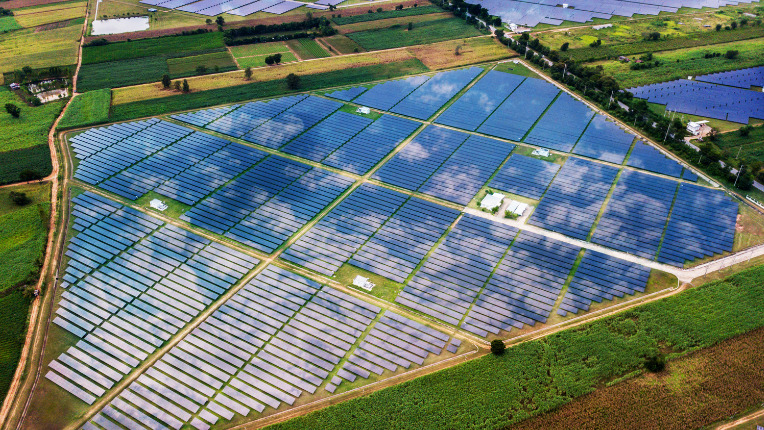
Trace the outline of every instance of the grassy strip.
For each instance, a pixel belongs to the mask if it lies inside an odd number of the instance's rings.
[[[425,6],[421,7],[413,7],[397,11],[393,10],[348,17],[340,17],[332,18],[333,22],[338,25],[343,25],[385,19],[400,17],[420,15],[435,13],[439,13],[443,11],[441,8],[434,6]]]
[[[0,116],[0,151],[5,151],[23,149],[46,143],[49,129],[65,104],[65,101],[57,101],[36,107],[27,106],[13,93],[8,91],[7,87],[0,87],[0,108],[2,112]],[[6,103],[12,103],[21,108],[21,114],[19,118],[13,118],[5,112],[4,107]],[[0,163],[0,172],[13,167]]]
[[[171,58],[167,60],[168,68],[171,78],[183,77],[197,74],[197,69],[200,65],[206,67],[207,71],[211,72],[215,71],[215,67],[218,67],[218,72],[236,70],[238,67],[228,51],[219,52],[178,58]]]
[[[13,16],[4,16],[0,18],[0,33],[6,32],[23,28],[16,20]]]
[[[47,143],[39,145],[10,151],[0,152],[0,185],[12,183],[20,181],[20,174],[26,170],[30,170],[36,172],[43,177],[49,175],[52,171],[52,166],[50,156],[50,151]]]
[[[58,129],[72,128],[101,123],[108,120],[110,104],[111,104],[111,89],[108,88],[84,93],[75,97],[58,125]]]
[[[4,400],[7,394],[20,357],[23,345],[29,301],[22,296],[21,292],[18,291],[6,297],[0,299],[0,333],[0,401]]]
[[[127,42],[118,42],[100,46],[83,47],[83,65],[165,55],[170,56],[183,56],[182,54],[225,47],[223,41],[223,33],[217,32],[208,33],[186,36],[173,36],[139,40]]]
[[[230,51],[235,58],[263,55],[278,53],[289,52],[289,50],[283,42],[271,42],[269,43],[265,43],[234,46],[230,47]]]
[[[287,88],[285,80],[279,79],[210,90],[146,100],[118,105],[112,107],[111,121],[120,121],[129,119],[163,114],[171,112],[205,107],[257,98],[268,97],[289,93],[295,91]],[[425,72],[429,70],[417,59],[408,60],[347,69],[301,76],[301,87],[298,91],[306,91],[329,87],[355,84],[378,80],[389,79],[406,75]]]
[[[346,36],[368,50],[377,50],[432,43],[447,40],[479,36],[483,33],[459,18],[448,18],[439,20],[428,21],[415,24],[410,32],[406,26],[397,26],[353,33]]]
[[[542,339],[521,344],[509,349],[501,356],[490,355],[279,424],[269,427],[275,429],[324,429],[333,428],[375,429],[382,428],[453,429],[491,429],[511,424],[565,405],[577,397],[594,391],[597,386],[641,367],[645,357],[663,352],[680,352],[711,346],[723,340],[764,326],[764,309],[761,305],[761,296],[764,292],[764,266],[742,272],[726,279],[695,288],[678,295],[644,305],[617,315],[592,322],[574,330],[566,330]]]
[[[155,56],[135,59],[84,65],[80,69],[77,81],[77,91],[90,91],[102,89],[142,84],[161,80],[162,76],[169,73],[167,61],[163,56]]]

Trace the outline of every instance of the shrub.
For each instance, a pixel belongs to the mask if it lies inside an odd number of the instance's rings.
[[[286,80],[288,88],[294,90],[294,89],[298,89],[300,86],[300,77],[294,73],[290,73],[286,78]]]
[[[722,25],[720,24],[716,24],[715,29],[717,32],[721,30],[722,29]]]
[[[566,42],[562,44],[560,50],[564,52],[565,51],[567,51],[569,47],[569,43],[567,42]]]
[[[36,171],[27,169],[27,170],[22,171],[19,176],[19,179],[23,182],[35,180],[42,179],[43,175]]]
[[[31,201],[27,195],[25,194],[27,193],[21,192],[11,191],[9,195],[13,203],[18,206],[23,206],[27,204]]]
[[[19,107],[12,103],[9,103],[5,104],[5,110],[6,110],[8,114],[15,118],[19,118],[21,109]]]
[[[506,347],[503,341],[497,339],[492,341],[491,342],[491,352],[496,355],[500,355],[504,353]]]
[[[196,72],[198,75],[202,75],[207,73],[207,67],[204,65],[200,65],[196,67]]]
[[[247,67],[244,72],[246,80],[247,79],[251,79],[253,73],[251,67]]]
[[[666,362],[665,357],[661,354],[657,354],[657,355],[649,357],[645,359],[644,367],[651,372],[656,373],[660,372],[665,369]]]
[[[165,89],[168,89],[171,85],[171,80],[169,75],[168,74],[164,74],[162,78],[162,84]]]
[[[186,93],[190,92],[190,87],[186,79],[184,79],[182,85],[182,90],[185,94]]]
[[[739,51],[737,50],[729,50],[725,53],[724,57],[727,59],[734,59],[738,57],[739,53]]]

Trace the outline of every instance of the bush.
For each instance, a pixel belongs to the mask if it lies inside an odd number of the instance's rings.
[[[204,65],[198,65],[196,69],[196,73],[199,75],[203,75],[207,73],[207,67]]]
[[[9,195],[11,200],[15,205],[19,206],[23,206],[27,204],[31,201],[27,195],[25,194],[27,193],[21,192],[11,191]]]
[[[497,339],[492,341],[491,342],[491,352],[496,355],[500,355],[504,353],[506,347],[503,341]]]
[[[560,50],[564,52],[565,51],[567,51],[569,47],[569,43],[567,42],[566,42],[562,44]]]
[[[286,78],[286,81],[288,88],[294,90],[299,88],[300,86],[300,77],[294,73],[290,73]]]
[[[185,93],[189,93],[190,91],[190,87],[186,79],[184,79],[182,85],[182,91]]]
[[[169,75],[170,74],[164,74],[162,78],[162,84],[165,89],[167,89],[170,87],[171,83],[171,79]]]
[[[41,179],[43,178],[43,175],[36,171],[27,169],[27,170],[22,171],[19,176],[19,179],[23,182]]]
[[[749,135],[752,128],[752,127],[747,125],[742,127],[739,130],[740,136],[741,136],[745,137]]]
[[[246,80],[247,79],[251,79],[253,73],[251,67],[247,67],[244,72]]]
[[[663,371],[665,368],[666,362],[665,357],[661,354],[657,354],[659,355],[652,356],[645,359],[644,367],[649,371],[653,373],[657,373]]]
[[[727,59],[734,59],[738,57],[739,53],[739,51],[737,50],[729,50],[725,53],[724,57]]]
[[[19,107],[12,103],[9,103],[5,104],[5,110],[6,110],[8,114],[15,118],[19,118],[21,109]]]

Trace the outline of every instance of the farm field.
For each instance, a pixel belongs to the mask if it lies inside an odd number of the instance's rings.
[[[370,21],[363,21],[358,23],[343,25],[337,28],[341,34],[345,34],[369,30],[389,28],[395,26],[407,26],[409,22],[416,24],[431,21],[439,20],[453,17],[453,13],[442,12],[438,13],[435,13],[423,15],[409,16],[392,18]]]
[[[372,30],[348,34],[349,38],[368,50],[379,50],[438,42],[446,40],[472,37],[483,35],[480,31],[458,18],[448,18],[439,20],[425,22],[414,25],[413,30],[409,32],[406,26]]]
[[[215,32],[185,36],[172,36],[149,39],[144,39],[127,42],[116,42],[101,46],[91,46],[83,48],[83,65],[158,56],[177,57],[198,54],[224,48],[222,33]]]
[[[78,40],[82,27],[81,23],[78,24],[74,21],[66,27],[35,33],[34,29],[26,29],[0,34],[0,72],[9,72],[20,69],[25,66],[30,66],[34,68],[46,68],[54,66],[65,66],[77,63]]]
[[[80,70],[77,79],[77,88],[81,91],[92,91],[107,88],[128,86],[160,81],[163,75],[169,73],[168,61],[163,57],[155,56],[128,60],[107,62],[83,65]]]
[[[0,33],[2,33],[23,28],[16,20],[14,16],[4,16],[0,18]]]
[[[262,67],[266,66],[265,59],[268,55],[259,55],[261,56],[242,57],[237,59],[240,68],[253,67]],[[287,51],[279,54],[282,54],[281,63],[295,62],[299,60],[291,52]]]
[[[323,39],[324,43],[325,43],[331,46],[341,54],[349,54],[361,52],[365,52],[365,50],[359,45],[350,39],[343,35],[340,34],[332,36]]]
[[[222,52],[218,52],[178,58],[168,58],[167,62],[169,73],[171,78],[176,78],[189,76],[197,74],[197,67],[202,66],[207,67],[207,73],[218,72],[223,72],[237,69],[236,65],[231,56],[226,50]]]
[[[27,28],[39,26],[56,22],[64,21],[79,18],[84,18],[86,2],[81,0],[80,2],[69,2],[62,4],[54,4],[49,6],[25,8],[14,11],[14,16],[16,20],[22,27]]]
[[[52,172],[52,167],[49,147],[47,143],[37,145],[21,149],[0,152],[0,184],[6,184],[19,182],[21,173],[28,170],[36,173],[43,178]]]
[[[21,353],[26,326],[29,304],[28,299],[24,298],[19,291],[0,297],[0,309],[4,309],[0,316],[0,402],[5,399],[18,363]]]
[[[247,45],[243,45],[233,46],[229,48],[232,55],[236,58],[256,56],[289,52],[289,50],[283,42],[270,42],[266,43],[262,43]]]
[[[106,122],[108,119],[111,100],[111,89],[107,88],[105,89],[97,90],[83,93],[74,98],[58,125],[59,128],[71,128]]]
[[[336,24],[341,26],[351,24],[402,17],[440,13],[444,10],[434,5],[426,5],[428,6],[406,8],[398,11],[394,10],[389,10],[381,12],[362,14],[353,16],[339,17],[332,18],[332,21]]]
[[[305,60],[329,57],[330,55],[327,51],[314,40],[305,38],[291,40],[286,42],[288,46],[292,49],[301,60]]]
[[[21,108],[21,114],[19,118],[13,118],[3,110],[0,116],[0,127],[3,131],[3,138],[0,142],[0,152],[21,149],[43,144],[47,145],[48,131],[65,104],[65,101],[52,102],[36,107],[27,106],[13,93],[8,90],[7,85],[0,89],[0,106],[5,106],[6,103],[13,103]]]
[[[477,63],[501,60],[515,55],[489,36],[484,38],[474,38],[448,41],[419,46],[408,47],[406,50],[432,70],[438,70]],[[457,46],[460,46],[459,55],[455,55]]]

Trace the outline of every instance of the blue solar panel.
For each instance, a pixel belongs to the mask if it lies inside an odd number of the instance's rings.
[[[492,70],[484,76],[464,94],[452,104],[449,108],[436,118],[435,123],[473,131],[477,129],[512,92],[525,80],[523,76]]]
[[[569,158],[559,172],[527,223],[583,240],[586,239],[605,199],[618,172],[618,168],[586,160],[574,158]]]
[[[667,157],[658,149],[641,141],[638,141],[631,153],[627,162],[627,166],[635,167],[661,174],[678,178],[681,176],[684,167],[672,159]]]
[[[190,112],[171,116],[171,118],[201,127],[217,119],[235,109],[239,107],[239,105],[233,105],[203,110]]]
[[[372,123],[371,119],[341,111],[335,113],[325,120],[284,147],[281,151],[297,156],[320,162],[335,150],[340,147]]]
[[[742,88],[749,89],[754,86],[764,87],[764,66],[717,73],[699,76],[695,76],[695,80],[705,82],[737,87]]]
[[[476,77],[485,70],[477,67],[470,67],[472,68],[462,69],[438,73],[393,107],[390,111],[396,113],[424,120],[429,118]]]
[[[699,178],[698,175],[697,175],[690,170],[689,169],[685,169],[682,176],[683,179],[693,182],[697,182]]]
[[[489,186],[497,189],[521,196],[531,198],[536,200],[540,199],[549,184],[557,173],[561,166],[558,164],[522,155],[516,154],[511,156],[507,162],[493,179]]]
[[[625,169],[621,175],[613,193],[592,237],[592,242],[650,259],[654,259],[662,237],[677,188],[677,181],[671,180]]]
[[[341,107],[342,103],[312,96],[310,96],[241,137],[242,139],[274,149],[278,148],[307,130]]]
[[[566,93],[562,93],[535,126],[524,140],[524,142],[564,152],[570,152],[573,147],[595,114],[587,105]]]
[[[374,86],[357,98],[354,102],[361,105],[387,111],[431,78],[428,76],[415,76],[406,79],[390,81]]]
[[[485,121],[477,130],[482,133],[520,142],[559,93],[560,91],[557,87],[540,79],[526,79]]]
[[[308,96],[304,95],[297,95],[264,101],[251,102],[244,105],[224,116],[206,125],[207,129],[238,138],[240,137],[296,104],[304,100]]]
[[[355,87],[344,90],[339,90],[328,93],[324,95],[330,97],[340,100],[346,101],[350,101],[357,97],[361,94],[368,90],[364,87]]]
[[[597,114],[591,122],[572,151],[575,154],[597,159],[617,164],[622,164],[634,140],[635,136],[626,132],[615,123],[608,120],[605,116]]]

